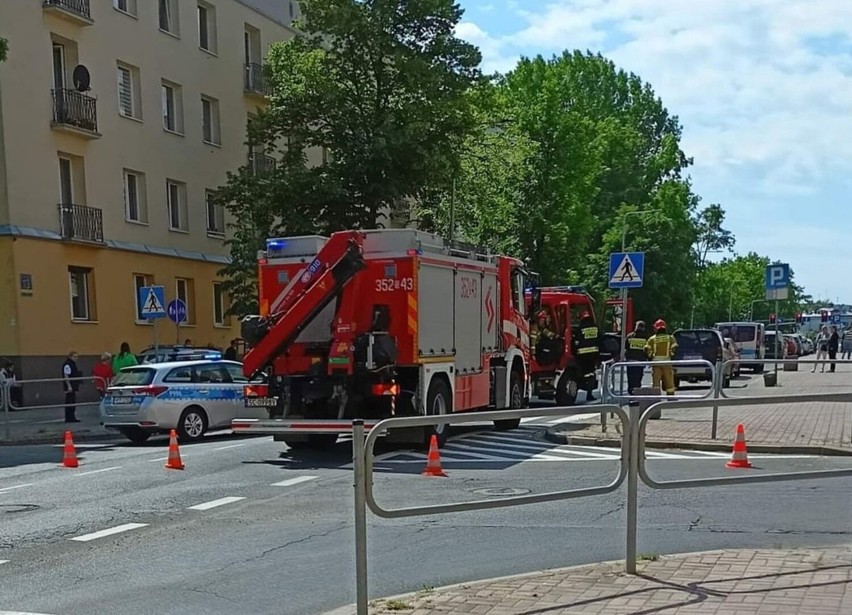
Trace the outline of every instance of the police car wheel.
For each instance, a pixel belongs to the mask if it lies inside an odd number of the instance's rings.
[[[184,410],[178,422],[177,429],[179,437],[181,441],[194,441],[200,439],[207,430],[208,424],[208,420],[205,411],[199,407],[194,406]]]

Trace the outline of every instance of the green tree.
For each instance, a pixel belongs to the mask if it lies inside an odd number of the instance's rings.
[[[346,228],[375,228],[388,215],[429,194],[436,184],[446,186],[458,161],[458,150],[474,123],[469,92],[480,80],[478,49],[454,36],[463,12],[454,0],[302,0],[301,35],[270,47],[267,72],[271,88],[268,107],[259,113],[250,130],[250,144],[278,160],[274,172],[259,174],[246,167],[230,175],[219,197],[236,219],[231,246],[232,265],[224,270],[236,310],[252,308],[254,255],[264,233],[327,233]]]
[[[8,41],[4,38],[0,37],[0,62],[7,60],[8,48]]]
[[[730,251],[734,246],[736,241],[734,235],[723,227],[725,216],[725,210],[718,204],[712,204],[698,212],[695,221],[697,238],[695,245],[696,256],[698,267],[705,267],[709,254],[722,251]]]

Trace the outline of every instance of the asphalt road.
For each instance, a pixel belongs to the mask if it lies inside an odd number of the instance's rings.
[[[78,447],[82,462],[78,469],[59,468],[60,446],[7,447],[0,449],[0,563],[0,609],[57,615],[178,613],[313,614],[353,602],[354,595],[351,452],[344,441],[332,453],[296,456],[270,439],[221,436],[180,448],[187,470],[164,470],[167,442],[161,439],[138,446],[96,444]],[[376,597],[450,583],[624,557],[624,491],[604,496],[517,508],[395,520],[369,518],[370,594]],[[655,492],[640,486],[640,553],[670,553],[727,547],[794,546],[849,542],[851,534],[852,479],[838,479]],[[423,454],[402,449],[382,452],[377,462],[374,488],[381,505],[401,506],[606,484],[615,476],[618,463],[612,450],[557,445],[537,439],[542,426],[527,424],[515,432],[467,431],[450,442],[442,454],[449,478],[422,478]],[[756,470],[725,470],[725,454],[676,451],[649,452],[649,470],[658,478],[697,477],[745,472],[784,471],[852,467],[852,458],[751,456]]]

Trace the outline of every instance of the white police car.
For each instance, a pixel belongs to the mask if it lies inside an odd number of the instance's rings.
[[[118,431],[133,442],[142,443],[155,433],[167,433],[174,428],[182,441],[198,440],[209,430],[229,428],[232,419],[257,412],[257,418],[266,418],[266,408],[249,409],[244,406],[244,387],[249,381],[243,374],[242,365],[236,361],[208,360],[181,361],[132,366],[122,369],[112,381],[100,406],[101,423],[106,429]]]

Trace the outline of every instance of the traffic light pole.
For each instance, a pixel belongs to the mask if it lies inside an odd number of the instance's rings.
[[[774,325],[775,335],[775,342],[776,346],[775,351],[775,359],[779,359],[783,357],[780,356],[780,343],[778,326],[779,312],[779,302],[777,298],[777,291],[775,291],[775,320]],[[775,377],[777,384],[778,365],[775,361],[774,368]]]

